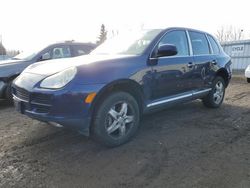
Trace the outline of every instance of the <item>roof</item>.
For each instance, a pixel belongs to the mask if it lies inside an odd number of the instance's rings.
[[[170,28],[166,28],[165,30],[176,29],[188,30],[192,31],[205,33],[211,35],[210,33],[200,30],[191,28],[183,27],[168,27]]]
[[[47,46],[61,45],[60,44],[76,45],[85,45],[94,47],[98,46],[96,44],[88,42],[84,43],[85,42],[76,42],[73,40],[71,41],[64,41],[53,43]]]

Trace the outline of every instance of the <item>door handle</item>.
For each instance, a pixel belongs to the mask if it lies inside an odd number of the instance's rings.
[[[186,65],[190,68],[194,67],[193,66],[193,63],[191,62],[190,62]]]
[[[213,60],[212,63],[213,65],[217,65],[217,61],[215,60]]]

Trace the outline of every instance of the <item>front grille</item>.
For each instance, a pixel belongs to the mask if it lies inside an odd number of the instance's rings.
[[[32,98],[31,103],[34,102],[32,103],[37,103],[42,104],[51,105],[51,102],[52,96],[48,94],[34,93],[33,95],[32,93]]]
[[[32,109],[37,113],[49,113],[51,107],[51,103],[52,95],[40,93],[32,93],[31,102]]]
[[[27,101],[29,101],[29,92],[24,89],[20,88],[15,88],[15,93],[14,91],[15,96],[22,100]]]
[[[16,87],[14,88],[13,89],[13,93],[18,99],[23,101],[24,102],[23,105],[25,109],[25,110],[37,112],[35,113],[49,113],[49,112],[51,108],[51,103],[52,95],[39,93],[30,93],[26,90],[21,88]]]

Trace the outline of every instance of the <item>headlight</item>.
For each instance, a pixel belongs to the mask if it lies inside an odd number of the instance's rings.
[[[56,89],[61,88],[63,87],[73,79],[76,74],[77,70],[77,68],[76,67],[72,67],[60,72],[46,78],[41,82],[40,87],[45,88]]]

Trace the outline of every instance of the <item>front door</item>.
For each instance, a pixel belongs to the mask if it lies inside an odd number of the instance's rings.
[[[193,59],[189,52],[189,47],[187,38],[187,34],[185,30],[174,30],[172,31],[168,31],[156,46],[157,49],[153,51],[156,51],[162,44],[172,44],[176,46],[178,52],[176,55],[167,57],[151,58],[151,60],[158,61],[156,65],[152,67],[153,71],[154,78],[153,93],[153,100],[176,95],[192,91],[193,87],[191,77],[192,79],[192,73],[194,68]]]

